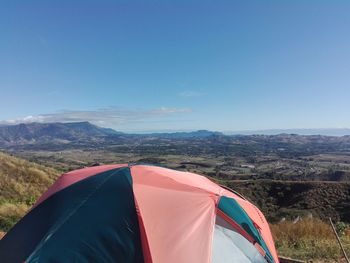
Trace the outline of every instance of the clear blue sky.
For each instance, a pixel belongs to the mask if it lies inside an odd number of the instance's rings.
[[[14,123],[24,121],[72,121],[85,120],[124,131],[173,130],[206,129],[226,131],[231,130],[250,130],[280,128],[315,128],[350,127],[350,1],[127,1],[22,1],[10,0],[1,2],[0,19],[0,120]]]

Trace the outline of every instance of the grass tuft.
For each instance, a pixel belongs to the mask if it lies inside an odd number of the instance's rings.
[[[324,262],[340,262],[342,259],[342,255],[341,251],[331,227],[329,224],[317,219],[305,219],[294,224],[289,221],[271,225],[276,247],[280,255],[303,260],[316,260]],[[348,255],[350,254],[350,230],[348,226],[339,233],[342,242]]]
[[[0,231],[8,231],[28,210],[34,203],[41,194],[45,192],[50,185],[55,181],[58,176],[58,172],[54,169],[42,166],[22,159],[0,152]]]

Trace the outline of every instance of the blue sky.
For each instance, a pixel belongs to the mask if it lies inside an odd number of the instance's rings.
[[[350,2],[346,1],[37,1],[12,1],[1,1],[0,18],[0,117],[1,123],[68,121],[88,120],[94,123],[124,131],[151,131],[207,129],[223,131],[299,128],[327,128],[350,127]]]

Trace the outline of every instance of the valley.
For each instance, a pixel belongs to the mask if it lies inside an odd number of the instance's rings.
[[[53,182],[60,174],[72,170],[95,165],[117,163],[141,163],[157,165],[183,171],[188,171],[203,175],[216,182],[238,192],[257,205],[264,213],[275,231],[280,231],[279,224],[301,220],[320,220],[327,223],[329,216],[336,222],[350,223],[350,136],[335,137],[316,135],[311,136],[290,134],[268,135],[226,135],[217,132],[201,131],[186,133],[128,134],[98,127],[85,122],[73,125],[61,124],[34,124],[8,128],[0,127],[0,165],[0,230],[7,231],[16,221],[20,219],[35,201]],[[284,254],[293,256],[298,249],[288,250],[291,245],[285,240],[277,239]],[[308,258],[306,253],[297,254],[299,258]],[[340,254],[332,253],[331,259]],[[323,227],[328,228],[326,223]]]

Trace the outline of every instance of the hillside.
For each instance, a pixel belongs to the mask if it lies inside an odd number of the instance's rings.
[[[325,219],[331,216],[335,223],[341,221],[350,223],[350,182],[288,181],[262,180],[224,180],[217,177],[210,177],[211,179],[229,187],[242,194],[258,206],[264,213],[271,225],[279,252],[284,255],[306,260],[311,258],[317,261],[321,258],[327,260],[321,262],[332,262],[339,261],[341,257],[337,244]],[[22,217],[41,194],[52,184],[59,174],[57,170],[24,160],[5,153],[0,152],[0,239],[3,231],[7,231]],[[346,249],[350,249],[350,236],[348,232],[342,236]],[[157,162],[164,160],[157,158],[145,158],[138,161]],[[198,169],[198,163],[187,162],[183,164],[186,169],[193,166]],[[296,224],[292,223],[297,217],[304,219]],[[208,170],[207,166],[199,166]],[[323,223],[317,219],[324,219]],[[322,231],[322,237],[318,234]],[[73,167],[67,168],[69,171]]]
[[[221,179],[215,176],[210,178],[235,190],[241,193],[263,210],[270,222],[279,222],[284,216],[288,219],[292,219],[298,216],[310,216],[325,219],[331,216],[334,220],[350,223],[350,182],[331,182],[309,181],[254,180],[229,180]],[[0,152],[0,216],[6,215],[4,209],[13,210],[12,214],[22,215],[25,210],[35,201],[37,197],[45,191],[49,185],[51,185],[59,173],[57,170],[40,165]],[[152,159],[139,159],[143,162],[148,162],[154,160]],[[204,174],[198,169],[191,171]],[[119,160],[114,160],[114,163],[123,162]],[[66,171],[74,168],[67,167]],[[85,166],[82,162],[80,167]],[[202,169],[208,169],[206,166]],[[176,169],[183,170],[178,167]]]
[[[346,262],[340,249],[337,241],[330,225],[328,221],[322,221],[315,219],[305,219],[297,222],[290,221],[286,221],[271,225],[271,229],[274,237],[275,244],[279,254],[285,256],[309,262],[327,263],[334,262]],[[338,221],[335,225],[345,250],[349,256],[350,250],[350,228],[346,228],[345,224]]]
[[[142,134],[130,134],[119,132],[109,128],[105,128],[94,125],[88,122],[58,123],[25,123],[14,125],[4,125],[0,126],[0,148],[20,150],[26,149],[45,150],[60,150],[68,148],[75,148],[84,149],[93,147],[102,148],[117,143],[133,145],[134,143],[164,140],[205,139],[209,137],[224,136],[223,133],[201,130],[190,132],[158,133]]]
[[[258,206],[265,214],[270,222],[279,222],[282,218],[290,219],[294,219],[299,216],[302,217],[314,217],[326,220],[331,216],[333,220],[350,223],[350,182],[303,182],[281,181],[259,180],[253,181],[222,181],[222,183],[242,194]]]
[[[122,134],[112,129],[99,127],[87,122],[77,122],[73,123],[33,123],[13,125],[3,126],[0,127],[0,145],[7,146],[18,145],[52,143],[68,143],[72,141],[79,141],[84,140],[97,141],[102,137],[113,135]]]
[[[35,201],[54,181],[57,177],[58,173],[56,170],[49,168],[0,152],[0,230],[8,230],[18,219],[22,217],[27,210]]]
[[[164,138],[171,139],[182,139],[201,138],[206,138],[214,136],[224,136],[224,134],[220,132],[211,131],[205,130],[196,130],[198,131],[188,132],[183,132],[163,133],[155,133],[145,134],[145,136],[150,137]]]
[[[28,151],[59,151],[76,149],[87,150],[107,150],[111,152],[121,152],[135,154],[153,154],[160,155],[169,154],[199,156],[207,155],[224,156],[251,157],[251,161],[256,161],[256,157],[300,158],[306,156],[310,156],[327,153],[348,155],[350,151],[350,136],[344,136],[340,137],[334,136],[310,135],[310,136],[291,134],[265,135],[235,135],[229,136],[218,132],[203,130],[188,132],[137,134],[122,133],[111,129],[99,127],[88,122],[78,122],[74,123],[31,123],[14,125],[0,126],[0,149],[17,152]],[[344,161],[349,163],[349,159]]]

